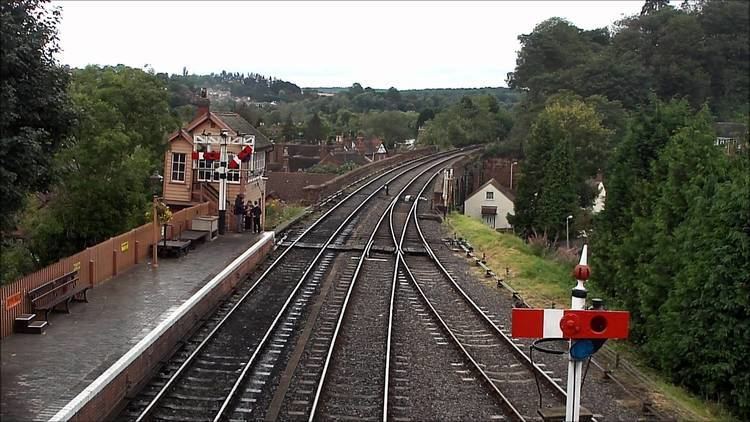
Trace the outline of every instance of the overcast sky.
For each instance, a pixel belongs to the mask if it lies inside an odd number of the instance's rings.
[[[638,13],[644,2],[633,1],[407,2],[224,2],[176,1],[160,2],[60,1],[53,3],[64,8],[59,32],[63,63],[78,67],[90,64],[123,64],[139,68],[149,64],[157,72],[181,73],[184,65],[190,73],[253,72],[288,80],[303,87],[348,86],[355,82],[376,88],[414,89],[419,88],[504,86],[505,74],[514,69],[519,34],[531,32],[536,24],[550,17],[560,16],[585,29],[608,26],[620,18]]]

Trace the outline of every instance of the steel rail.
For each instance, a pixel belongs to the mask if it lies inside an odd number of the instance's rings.
[[[411,207],[404,226],[397,252],[396,269],[401,265],[424,301],[429,308],[456,345],[471,363],[476,371],[481,375],[483,380],[492,390],[500,401],[505,410],[513,416],[516,420],[525,421],[525,419],[509,400],[498,388],[495,384],[457,337],[429,300],[422,289],[417,282],[415,277],[405,260],[403,256],[402,246],[410,219],[414,218],[416,227],[419,227],[416,212],[419,203],[419,199],[427,186],[440,172],[436,172],[432,177],[425,185],[419,194],[417,199]]]
[[[434,252],[428,241],[425,238],[418,220],[418,218],[415,223],[419,236],[429,256],[439,269],[442,274],[450,281],[452,285],[461,295],[470,306],[498,335],[502,337],[507,344],[511,346],[517,356],[521,357],[522,362],[532,371],[536,372],[540,376],[546,381],[548,385],[552,386],[554,391],[561,395],[564,398],[568,397],[565,391],[543,370],[536,364],[532,362],[528,356],[496,325],[492,321],[486,314],[460,286],[458,283],[448,271]]]
[[[368,256],[378,230],[387,214],[392,216],[392,211],[399,198],[414,181],[426,173],[431,169],[456,157],[449,156],[432,165],[421,172],[397,193],[379,219],[371,234],[361,255],[345,297],[333,334],[326,357],[320,379],[316,387],[316,391],[312,406],[308,420],[310,422],[314,420],[328,372],[331,362],[338,335],[341,329],[351,295],[361,272],[365,260]]]
[[[309,274],[313,270],[315,265],[325,252],[330,243],[335,239],[338,234],[370,200],[381,192],[381,189],[376,189],[349,214],[329,238],[322,246],[320,250],[299,280],[263,337],[243,369],[213,420],[215,422],[219,422],[235,397],[239,389],[250,370],[253,366],[257,357],[263,349],[268,339],[276,328],[278,322],[286,311],[289,304],[293,299]],[[405,169],[390,179],[385,183],[390,183],[404,174],[426,164],[419,162],[416,166]],[[442,163],[450,158],[442,159],[437,163]],[[434,164],[428,168],[434,167],[439,164]],[[301,234],[298,239],[303,238]]]
[[[363,190],[392,173],[404,167],[399,166],[376,177],[371,181],[363,185],[348,195],[321,216],[299,235],[259,277],[256,281],[219,322],[180,366],[149,403],[135,421],[142,422],[155,410],[157,404],[169,390],[198,355],[225,323],[264,279],[293,248],[304,236],[316,227],[349,199]],[[405,165],[409,167],[389,180],[390,182],[404,173],[422,165],[421,161],[428,161],[436,157],[430,156],[414,160]],[[352,212],[346,220],[334,233],[329,241],[335,237],[343,226],[350,220],[354,212]],[[313,261],[310,268],[316,263],[320,253]],[[373,194],[369,196],[368,200],[376,193],[381,189],[376,189]],[[305,274],[309,273],[309,267]],[[326,250],[322,247],[321,251]]]

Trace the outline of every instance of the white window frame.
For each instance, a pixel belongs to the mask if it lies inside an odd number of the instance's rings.
[[[172,159],[171,166],[170,179],[172,183],[185,183],[186,171],[186,153],[172,152]],[[181,173],[182,178],[175,178],[176,174],[178,177]],[[175,159],[181,156],[181,160],[177,160]],[[176,170],[175,165],[178,165]],[[181,164],[181,170],[179,169]]]
[[[484,214],[483,216],[482,214],[482,219],[485,224],[494,229],[496,224],[496,220],[497,214]]]
[[[240,163],[240,168],[236,169],[232,169],[228,167],[228,163],[232,161],[233,157],[237,154],[229,152],[227,154],[228,158],[227,163],[227,183],[232,184],[240,184],[240,175],[243,163]],[[218,162],[216,166],[218,169]]]
[[[485,200],[492,201],[494,201],[494,192],[492,191],[486,191],[485,194]]]

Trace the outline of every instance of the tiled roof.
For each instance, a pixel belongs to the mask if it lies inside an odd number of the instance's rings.
[[[270,146],[271,144],[267,137],[250,124],[250,123],[238,114],[233,112],[217,112],[219,111],[211,113],[221,120],[235,132],[237,133],[241,133],[255,136],[255,149],[261,149]]]
[[[507,189],[498,182],[493,178],[488,181],[482,185],[469,195],[467,198],[472,196],[479,192],[489,185],[491,184],[493,186],[504,195],[514,203],[515,198],[514,194]]]
[[[748,127],[742,123],[728,122],[715,122],[715,128],[717,136],[730,138],[741,139],[746,135],[748,131]]]

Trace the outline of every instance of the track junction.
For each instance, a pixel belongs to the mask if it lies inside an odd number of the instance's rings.
[[[538,420],[537,408],[564,405],[565,395],[559,378],[543,364],[534,364],[519,343],[507,335],[508,316],[477,303],[465,286],[468,272],[455,273],[455,259],[441,236],[439,218],[430,211],[431,187],[442,168],[471,151],[458,150],[414,160],[374,176],[324,203],[308,225],[297,224],[287,231],[277,249],[255,274],[239,283],[236,289],[180,346],[136,396],[130,399],[117,418],[124,421],[363,420]],[[592,411],[633,417],[612,404]]]

